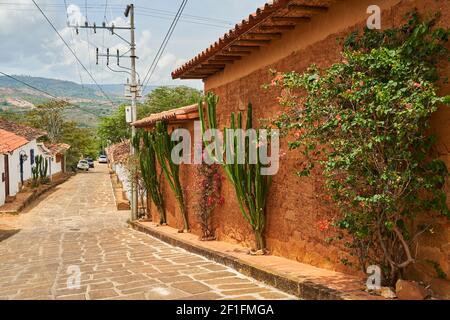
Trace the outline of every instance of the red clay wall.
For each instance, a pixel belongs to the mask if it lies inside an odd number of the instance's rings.
[[[353,273],[359,272],[356,266],[343,265],[342,258],[352,261],[342,243],[327,243],[326,239],[333,235],[331,231],[323,232],[318,229],[318,221],[332,218],[336,213],[333,205],[326,197],[320,175],[316,174],[309,178],[300,178],[296,176],[300,156],[294,152],[289,152],[281,161],[279,172],[274,178],[267,206],[267,245],[272,254],[330,269]],[[249,100],[254,104],[254,119],[266,119],[274,116],[280,109],[276,99],[278,92],[261,89],[262,84],[270,83],[269,68],[281,71],[303,71],[312,63],[325,67],[340,59],[340,47],[335,38],[343,37],[355,30],[362,30],[366,22],[362,16],[360,24],[333,34],[304,49],[290,55],[273,64],[260,69],[237,80],[211,88],[206,80],[206,86],[220,96],[220,103],[218,107],[218,119],[220,126],[228,124],[230,113],[240,111]],[[436,272],[430,261],[438,262],[443,271],[450,277],[450,224],[447,219],[436,217],[438,222],[433,234],[422,236],[417,250],[420,261],[409,272],[411,278],[425,281],[433,285],[433,289],[442,295],[449,297],[450,287],[448,280],[437,279]],[[226,180],[221,191],[226,198],[225,204],[216,211],[214,221],[219,240],[240,243],[250,247],[254,244],[251,230],[239,211],[233,187]],[[400,25],[405,14],[416,7],[423,12],[442,12],[442,24],[450,28],[450,3],[446,0],[424,0],[422,1],[403,1],[383,13],[383,21],[389,21],[387,27]],[[432,132],[438,135],[439,140],[437,145],[440,155],[450,169],[450,108],[442,107],[432,119]],[[181,172],[183,185],[186,189],[186,196],[193,233],[200,234],[193,215],[194,207],[193,198],[193,183],[194,167],[183,166]],[[175,200],[170,190],[165,186],[168,211],[169,225],[180,226],[181,222],[174,214]],[[450,76],[450,66],[446,64],[441,67],[442,73]],[[442,93],[450,94],[450,85],[442,86]],[[282,141],[282,149],[286,151],[286,141]]]

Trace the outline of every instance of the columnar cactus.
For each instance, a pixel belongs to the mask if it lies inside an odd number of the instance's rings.
[[[156,155],[154,147],[155,140],[154,133],[143,131],[137,133],[133,142],[135,148],[139,154],[139,164],[143,181],[147,192],[147,196],[150,196],[158,211],[160,216],[160,224],[163,225],[167,224],[166,217],[166,211],[165,211],[163,194],[161,189],[160,180],[162,173],[158,176],[156,161]]]
[[[174,192],[181,211],[184,225],[184,231],[189,232],[190,230],[184,198],[179,176],[179,165],[174,163],[171,157],[171,153],[176,143],[172,141],[168,132],[167,123],[160,121],[156,124],[153,137],[154,139],[154,149],[159,163],[168,182],[170,187]]]
[[[234,186],[240,209],[243,216],[250,224],[254,232],[256,241],[256,250],[265,251],[266,247],[264,234],[266,225],[266,200],[269,192],[271,181],[271,176],[262,176],[261,171],[262,166],[259,156],[258,151],[256,164],[251,164],[249,160],[249,155],[246,151],[245,163],[239,164],[238,158],[241,151],[238,137],[234,134],[234,141],[229,144],[234,146],[233,163],[226,163],[226,161],[221,163],[229,180]],[[202,132],[204,133],[208,124],[209,129],[217,129],[216,110],[219,99],[216,95],[209,93],[206,96],[207,117],[208,123],[204,119],[203,102],[199,103],[199,113],[202,124]],[[242,123],[242,113],[239,112],[236,120],[234,112],[231,116],[231,127],[227,129],[235,130],[243,128]],[[252,105],[248,104],[246,130],[253,129]],[[245,150],[250,150],[250,144],[259,142],[259,135],[257,132],[256,141],[251,141],[247,136],[245,139]],[[227,145],[226,138],[223,145]]]

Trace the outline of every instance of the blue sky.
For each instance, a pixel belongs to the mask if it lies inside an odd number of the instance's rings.
[[[76,63],[73,57],[30,0],[0,0],[0,41],[3,50],[0,50],[0,71],[12,74],[21,74],[54,78],[86,83],[92,83],[87,74]],[[169,43],[158,67],[149,84],[154,85],[169,85],[184,84],[201,88],[201,81],[172,81],[170,75],[171,71],[203,50],[258,7],[265,3],[260,0],[189,0],[182,17]],[[116,25],[127,23],[123,15],[124,10],[129,1],[115,0],[36,0],[39,4],[99,83],[123,83],[127,75],[110,72],[104,65],[95,66],[95,48],[109,47],[112,51],[118,48],[123,52],[126,47],[118,38],[102,32],[88,34],[83,29],[77,36],[72,29],[66,27],[67,16],[64,2],[67,2],[69,18],[72,22],[83,22],[86,17],[86,2],[87,4],[87,19],[90,23],[95,22],[99,25],[104,19],[106,2],[108,2],[106,17],[108,22],[115,21]],[[137,0],[133,2],[136,8],[136,31],[139,57],[138,70],[143,77],[149,67],[164,36],[182,0]],[[122,34],[128,37],[127,33]],[[124,60],[124,64],[129,62]]]

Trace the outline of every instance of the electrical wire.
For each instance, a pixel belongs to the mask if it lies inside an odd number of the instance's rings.
[[[183,11],[187,4],[188,0],[183,0],[174,19],[165,36],[163,41],[160,46],[156,55],[142,83],[143,83],[142,92],[142,96],[145,96],[144,92],[150,79],[154,73],[159,62],[170,39],[173,33]]]
[[[41,13],[52,28],[57,34],[62,41],[85,71],[87,72],[90,77],[94,82],[99,89],[107,100],[109,100],[112,105],[114,105],[114,103],[111,99],[105,92],[98,83],[89,71],[84,65],[78,57],[73,50],[68,44],[56,28],[44,12],[40,7],[35,1],[36,0],[32,0],[32,1]]]

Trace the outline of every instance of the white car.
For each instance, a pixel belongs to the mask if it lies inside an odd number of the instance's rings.
[[[77,168],[80,170],[89,171],[89,164],[87,160],[80,160],[77,165]]]
[[[100,155],[98,161],[100,163],[104,164],[108,163],[107,156],[105,155]]]

